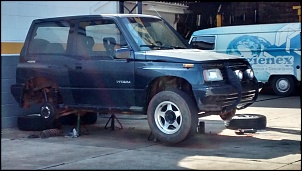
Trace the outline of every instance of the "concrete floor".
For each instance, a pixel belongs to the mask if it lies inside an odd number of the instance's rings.
[[[162,143],[154,141],[145,116],[137,115],[132,116],[128,115],[118,115],[119,121],[123,124],[123,129],[117,128],[113,131],[104,128],[109,116],[104,115],[99,115],[97,123],[93,125],[86,126],[87,130],[83,127],[81,136],[74,138],[66,135],[72,130],[72,126],[63,126],[63,136],[58,136],[47,138],[28,138],[29,135],[39,135],[40,132],[30,131],[21,131],[16,128],[1,129],[1,169],[6,170],[28,169],[35,170],[55,170],[60,169],[83,170],[90,170],[94,169],[103,170],[121,170],[140,169],[161,170],[165,169],[170,170],[188,169],[205,170],[301,170],[301,100],[299,95],[281,98],[270,94],[261,94],[256,102],[251,106],[245,109],[237,111],[237,114],[261,114],[267,116],[267,128],[264,130],[259,130],[255,133],[249,133],[242,135],[237,135],[234,130],[226,129],[223,122],[219,116],[210,116],[199,119],[205,122],[205,133],[197,135],[177,145],[169,146]]]

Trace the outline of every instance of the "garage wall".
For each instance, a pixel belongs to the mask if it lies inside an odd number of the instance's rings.
[[[58,16],[90,14],[94,5],[99,3],[99,1],[89,1],[85,2],[69,1],[1,1],[1,128],[17,127],[17,116],[39,112],[39,106],[33,106],[29,109],[21,109],[13,97],[10,92],[10,85],[15,84],[15,71],[19,59],[18,57],[30,25],[33,19],[42,18],[54,17]]]
[[[38,109],[34,107],[30,109],[24,110],[21,109],[13,97],[10,92],[10,85],[15,83],[15,71],[18,60],[18,56],[1,56],[1,128],[13,127],[16,126],[17,122],[17,116],[24,114],[28,114],[28,113],[37,111]]]

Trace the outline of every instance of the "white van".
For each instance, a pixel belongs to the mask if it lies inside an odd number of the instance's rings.
[[[272,88],[276,95],[283,96],[287,96],[292,95],[296,86],[300,84],[301,78],[301,23],[278,23],[276,24],[267,24],[249,25],[231,26],[219,27],[200,30],[193,33],[189,41],[192,47],[195,48],[236,55],[247,58],[254,70],[256,78],[263,83],[268,83]]]

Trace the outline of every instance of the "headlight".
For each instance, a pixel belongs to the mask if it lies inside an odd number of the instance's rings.
[[[252,69],[247,69],[246,72],[249,79],[253,79],[254,77],[254,73]]]
[[[240,80],[242,80],[243,76],[243,72],[240,70],[235,70],[235,73]]]
[[[219,69],[207,69],[209,70],[205,70],[204,69],[203,74],[205,81],[219,81],[223,80],[223,78],[221,73]]]

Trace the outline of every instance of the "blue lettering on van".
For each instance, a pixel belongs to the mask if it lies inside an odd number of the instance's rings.
[[[247,58],[247,59],[251,65],[258,64],[280,64],[285,65],[283,64],[292,65],[294,61],[293,56],[278,56],[274,58],[260,57]]]

